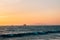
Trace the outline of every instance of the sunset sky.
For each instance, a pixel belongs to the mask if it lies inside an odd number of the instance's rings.
[[[48,25],[60,25],[60,0],[0,0],[0,25],[14,25],[18,24],[16,25],[23,24],[31,24],[29,25],[34,24]]]

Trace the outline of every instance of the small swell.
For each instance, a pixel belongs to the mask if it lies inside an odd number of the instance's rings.
[[[49,31],[45,32],[37,32],[25,33],[14,34],[10,34],[4,35],[6,34],[0,35],[0,37],[20,37],[33,35],[46,35],[52,33],[60,33],[60,31]]]

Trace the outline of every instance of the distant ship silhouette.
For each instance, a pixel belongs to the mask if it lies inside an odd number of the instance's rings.
[[[28,26],[25,24],[23,24],[23,26]]]

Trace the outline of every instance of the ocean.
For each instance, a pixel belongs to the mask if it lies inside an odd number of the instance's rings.
[[[33,26],[0,26],[0,40],[60,40],[60,25],[47,25],[39,26],[41,25],[35,26],[31,25]]]

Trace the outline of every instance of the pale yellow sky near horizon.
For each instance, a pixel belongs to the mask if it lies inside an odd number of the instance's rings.
[[[23,24],[36,24],[49,25],[60,25],[60,0],[0,0],[0,25],[10,25]]]

